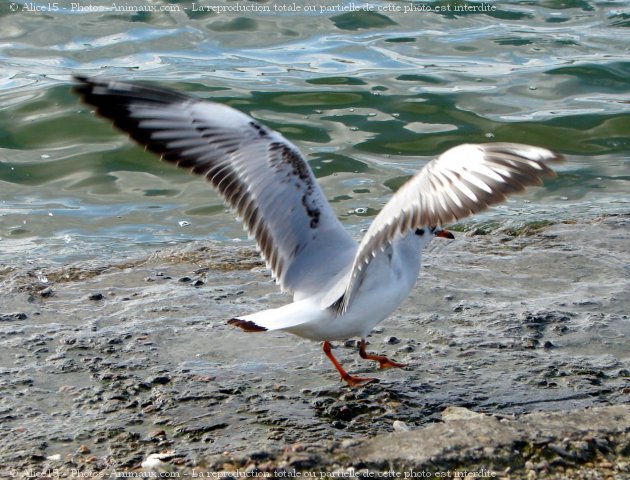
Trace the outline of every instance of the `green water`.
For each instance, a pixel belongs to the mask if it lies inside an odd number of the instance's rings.
[[[152,12],[86,11],[87,7],[111,7],[111,2],[94,1],[73,10],[70,2],[58,2],[59,10],[46,3],[4,2],[0,6],[0,263],[65,263],[79,259],[131,256],[167,244],[208,238],[226,242],[247,241],[243,231],[207,183],[156,160],[88,111],[70,91],[72,73],[152,82],[232,105],[284,134],[302,150],[343,222],[357,237],[399,185],[432,158],[454,145],[467,142],[508,141],[529,143],[560,151],[569,157],[555,179],[469,221],[520,225],[530,222],[564,220],[630,212],[630,6],[625,2],[583,0],[490,2],[370,2],[373,11],[346,11],[367,2],[296,2],[303,10],[290,12],[293,1],[218,1],[198,2],[138,0],[132,5],[170,9]]]

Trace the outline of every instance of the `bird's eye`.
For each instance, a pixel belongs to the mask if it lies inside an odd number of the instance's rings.
[[[415,234],[419,236],[423,236],[424,234],[424,230],[423,228],[419,228],[415,230]]]

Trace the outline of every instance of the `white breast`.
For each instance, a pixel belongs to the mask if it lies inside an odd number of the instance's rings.
[[[406,298],[416,282],[420,266],[420,256],[423,244],[417,235],[412,233],[395,239],[392,245],[388,246],[384,251],[380,251],[370,263],[362,284],[358,289],[348,311],[341,316],[331,316],[318,322],[303,324],[288,331],[315,340],[339,340],[358,336],[364,338],[375,326],[389,315]]]

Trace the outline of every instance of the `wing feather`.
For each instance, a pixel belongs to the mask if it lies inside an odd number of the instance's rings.
[[[412,229],[439,226],[469,216],[505,199],[506,195],[523,190],[526,186],[541,184],[543,176],[554,175],[553,171],[547,166],[546,162],[561,161],[563,157],[545,149],[521,144],[500,143],[461,145],[451,149],[432,161],[400,188],[376,217],[359,245],[345,291],[332,305],[339,314],[343,314],[351,303],[354,293],[362,282],[367,267],[377,251],[391,244],[396,234],[404,234]]]
[[[214,186],[242,220],[249,234],[253,236],[262,255],[277,281],[285,291],[292,292],[296,300],[317,293],[325,286],[325,281],[348,269],[358,245],[345,231],[325,198],[309,166],[295,146],[278,133],[258,123],[250,117],[227,106],[205,101],[165,89],[129,83],[77,77],[76,91],[87,104],[95,106],[97,113],[110,120],[148,150],[158,154],[164,160],[203,176]]]

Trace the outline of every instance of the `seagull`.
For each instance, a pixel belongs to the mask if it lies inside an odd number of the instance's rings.
[[[247,332],[285,331],[307,339],[322,342],[323,350],[344,381],[353,388],[379,380],[350,375],[333,355],[330,342],[358,337],[360,358],[378,362],[380,369],[405,367],[385,356],[366,352],[366,337],[377,324],[389,316],[408,295],[417,282],[423,249],[436,237],[451,239],[455,237],[442,226],[476,213],[531,185],[542,184],[542,177],[555,175],[547,163],[562,160],[563,156],[539,147],[513,143],[463,144],[452,148],[431,161],[397,191],[374,219],[361,241],[357,243],[344,228],[328,202],[307,162],[296,146],[283,136],[236,109],[167,89],[136,83],[77,76],[74,91],[86,103],[141,145],[164,160],[203,176],[215,187],[229,206],[236,211],[249,235],[254,238],[262,257],[282,291],[293,295],[293,303],[233,318],[228,323]]]

